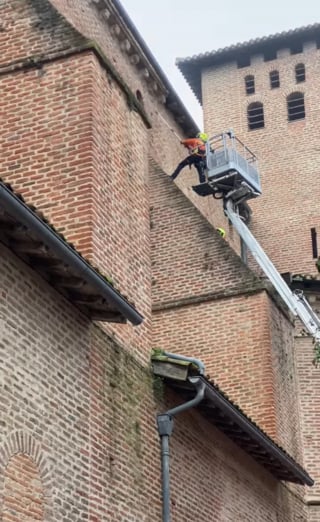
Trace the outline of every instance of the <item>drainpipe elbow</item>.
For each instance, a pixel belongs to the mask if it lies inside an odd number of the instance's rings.
[[[189,362],[195,364],[199,369],[200,376],[205,374],[205,366],[203,362],[197,358],[189,357],[184,356],[168,352],[163,352],[163,356],[164,355],[172,359],[180,360]]]

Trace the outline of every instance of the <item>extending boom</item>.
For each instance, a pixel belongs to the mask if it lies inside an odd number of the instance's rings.
[[[299,317],[305,326],[306,330],[315,338],[316,342],[320,342],[320,319],[313,310],[304,296],[302,291],[292,292],[258,242],[248,228],[234,208],[233,200],[227,199],[225,206],[225,212],[242,239],[247,246],[265,274],[284,301],[290,310],[294,315]]]

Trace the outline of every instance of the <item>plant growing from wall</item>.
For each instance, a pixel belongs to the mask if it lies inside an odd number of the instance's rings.
[[[320,362],[320,341],[315,341],[315,339],[313,344],[314,346],[314,356],[313,363],[316,368],[317,368]]]

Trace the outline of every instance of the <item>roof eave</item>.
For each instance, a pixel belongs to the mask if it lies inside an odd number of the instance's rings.
[[[263,432],[253,423],[239,410],[214,388],[208,383],[206,392],[213,403],[220,407],[224,413],[228,414],[229,418],[242,428],[245,433],[252,437],[252,439],[262,446],[271,457],[278,459],[282,465],[290,471],[296,478],[295,482],[305,485],[312,486],[314,482],[305,470],[295,463],[291,457],[278,446]]]
[[[96,292],[100,296],[102,301],[108,303],[107,311],[101,309],[101,317],[99,318],[99,312],[96,313],[96,319],[103,320],[114,317],[114,322],[125,322],[127,319],[135,325],[141,324],[143,316],[105,279],[74,249],[65,241],[45,222],[39,217],[5,184],[0,182],[0,209],[8,215],[19,224],[28,229],[32,235],[32,238],[36,238],[42,245],[45,248],[64,264],[72,269],[72,276],[77,277]]]
[[[228,62],[235,61],[245,55],[251,55],[263,53],[271,48],[278,49],[291,46],[298,42],[309,41],[315,39],[320,40],[320,22],[310,25],[271,35],[265,37],[257,38],[244,42],[189,57],[176,59],[176,64],[199,101],[202,102],[201,85],[201,73],[204,68],[217,66]]]
[[[204,377],[198,376],[206,384],[205,393],[205,400],[197,408],[206,417],[206,406],[203,405],[207,400],[209,407],[219,410],[227,421],[227,428],[225,429],[218,423],[214,423],[218,429],[237,444],[261,465],[264,465],[261,458],[253,452],[246,449],[245,445],[241,445],[237,439],[229,434],[231,430],[230,425],[235,426],[240,433],[239,440],[242,436],[249,439],[248,447],[253,444],[257,446],[261,452],[265,454],[264,459],[270,459],[270,464],[267,468],[270,473],[274,475],[277,479],[304,485],[312,486],[315,482],[302,467],[298,464],[279,446],[269,437],[237,407],[230,401]],[[170,379],[165,379],[166,383],[176,391],[185,397],[193,386],[191,382],[183,382]]]

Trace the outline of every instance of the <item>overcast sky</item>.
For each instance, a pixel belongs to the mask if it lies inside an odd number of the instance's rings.
[[[124,7],[160,65],[168,77],[170,82],[199,126],[203,126],[201,109],[188,85],[175,65],[175,58],[180,57],[185,57],[242,42],[258,37],[269,35],[310,24],[320,22],[320,0],[268,0],[263,2],[259,0],[229,0],[225,2],[218,2],[214,0],[203,0],[199,2],[188,0],[121,0]]]

